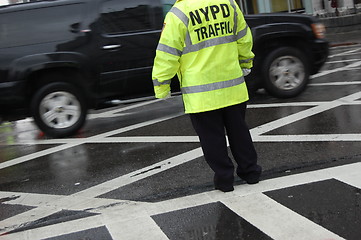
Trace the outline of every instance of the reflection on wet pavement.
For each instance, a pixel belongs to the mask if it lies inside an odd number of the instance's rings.
[[[190,208],[153,216],[151,216],[170,240],[189,239],[207,239],[224,240],[228,239],[237,240],[271,240],[271,238],[239,216],[221,203],[217,202],[197,207]]]
[[[287,207],[331,231],[349,240],[359,240],[361,235],[361,189],[350,186],[334,179],[323,181],[274,191],[266,192],[265,194]]]

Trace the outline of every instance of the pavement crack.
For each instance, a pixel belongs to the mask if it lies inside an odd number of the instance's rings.
[[[159,169],[165,164],[158,166],[156,166],[147,170],[145,170],[139,173],[133,175],[130,177],[135,177],[149,172],[155,170]]]
[[[24,231],[38,228],[57,224],[71,221],[75,220],[89,217],[94,216],[99,214],[97,213],[92,213],[84,211],[61,210],[61,211],[55,213],[42,218],[38,219],[34,221],[26,222],[20,224],[16,226],[12,226],[7,228],[1,229],[0,230],[5,230],[9,229],[7,232],[3,233],[3,235],[15,233]]]
[[[16,195],[18,196],[14,196],[3,198],[0,199],[0,203],[9,202],[7,201],[17,200],[15,199],[20,198],[20,195]]]
[[[126,201],[128,202],[121,202],[113,203],[106,205],[101,206],[93,208],[89,208],[82,210],[85,212],[89,212],[103,210],[105,209],[114,207],[123,205],[127,205],[132,202],[130,201]]]

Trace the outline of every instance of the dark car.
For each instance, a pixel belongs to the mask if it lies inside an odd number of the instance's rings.
[[[153,96],[153,88],[151,78],[151,72],[156,49],[162,27],[165,9],[161,0],[54,0],[52,1],[36,1],[18,4],[0,6],[0,117],[4,120],[15,120],[31,116],[39,128],[48,135],[54,137],[63,137],[72,135],[84,125],[88,109],[94,109],[106,107],[110,101],[136,99]],[[277,15],[254,15],[245,17],[253,32],[255,41],[254,50],[256,57],[249,83],[251,89],[265,87],[270,94],[279,97],[292,97],[303,91],[307,84],[310,74],[316,73],[326,60],[328,53],[328,42],[322,38],[323,30],[317,19],[305,15],[287,14]],[[178,81],[173,81],[172,91],[179,91]]]
[[[327,59],[329,51],[329,44],[325,39],[325,27],[318,19],[304,14],[275,13],[271,14],[249,15],[246,18],[248,24],[252,30],[254,39],[254,46],[253,50],[256,56],[254,60],[254,66],[248,82],[249,87],[254,90],[260,88],[265,88],[268,93],[276,97],[285,98],[294,97],[301,93],[306,87],[309,80],[309,76],[318,72]]]

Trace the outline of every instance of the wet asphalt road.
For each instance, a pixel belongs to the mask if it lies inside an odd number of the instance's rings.
[[[0,128],[0,194],[0,233],[9,231],[7,219],[32,209],[31,204],[6,204],[17,194],[11,194],[6,198],[6,192],[16,193],[39,194],[46,196],[69,196],[119,200],[128,200],[138,202],[155,203],[201,193],[213,190],[213,174],[203,159],[198,140],[187,115],[183,115],[183,108],[180,96],[174,96],[167,100],[155,100],[119,106],[91,113],[85,127],[78,135],[68,139],[50,139],[42,135],[36,128],[31,119],[2,124]],[[252,96],[248,106],[247,119],[259,158],[259,162],[264,171],[263,180],[353,163],[361,162],[361,45],[332,47],[329,60],[319,74],[314,75],[308,88],[300,96],[290,99],[279,99],[271,97],[261,90]],[[235,184],[244,185],[242,181],[238,179]],[[65,216],[73,216],[70,212]]]

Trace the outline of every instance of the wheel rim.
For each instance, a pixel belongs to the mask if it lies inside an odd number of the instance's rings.
[[[60,129],[70,127],[76,123],[79,119],[81,114],[81,107],[80,103],[77,99],[73,94],[66,92],[61,91],[55,92],[49,94],[44,97],[40,103],[39,110],[40,115],[44,123],[48,126],[53,128]]]
[[[270,71],[269,73],[272,84],[279,89],[284,90],[291,90],[295,89],[301,85],[305,80],[305,69],[304,65],[301,60],[296,57],[292,56],[283,56],[278,58],[273,61],[270,67]]]

